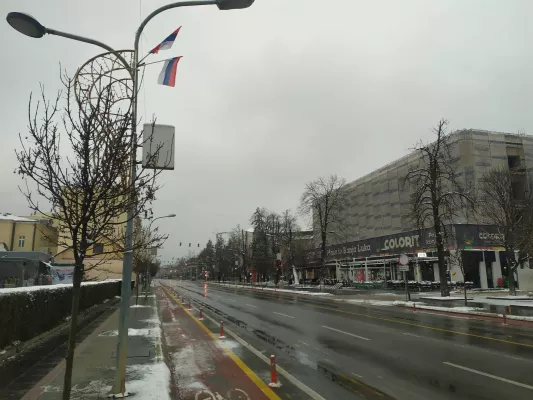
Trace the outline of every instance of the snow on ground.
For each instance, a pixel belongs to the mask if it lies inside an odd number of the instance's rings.
[[[152,308],[152,306],[146,305],[141,305],[137,304],[135,305],[131,305],[130,308]]]
[[[363,304],[379,306],[391,306],[396,305],[395,303],[397,302],[393,301],[384,301],[380,300],[364,299],[347,299],[349,300],[338,299],[338,301],[341,301],[346,302],[352,304]]]
[[[412,308],[416,305],[416,309],[425,309],[439,311],[443,311],[463,313],[478,313],[484,315],[490,314],[486,312],[481,312],[486,310],[483,308],[467,307],[463,306],[459,307],[447,307],[429,306],[419,302],[407,301],[394,301],[393,305],[397,306],[401,306],[405,307]]]
[[[458,296],[440,297],[442,296],[424,296],[419,298],[422,300],[427,299],[435,300],[450,301],[460,300],[465,298],[464,297]],[[472,300],[471,296],[467,299]]]
[[[294,290],[284,289],[278,289],[269,287],[265,287],[261,288],[262,287],[248,286],[244,286],[244,288],[252,289],[257,290],[272,291],[288,293],[294,293],[313,296],[332,296],[332,294],[331,293],[321,292],[311,292]],[[213,284],[222,285],[228,287],[243,288],[243,286],[241,285],[219,284],[219,283],[212,282],[209,284]]]
[[[161,331],[159,327],[154,328],[143,328],[139,329],[131,328],[128,329],[128,336],[143,336],[150,337],[155,339],[160,337]],[[99,334],[99,336],[118,336],[118,330],[113,330],[109,331],[104,331]]]
[[[466,307],[445,307],[429,306],[416,302],[416,308],[419,309],[439,311],[450,312],[461,314],[467,314],[471,315],[484,316],[499,317],[503,319],[503,314],[487,313],[484,308]],[[506,315],[507,320],[508,319],[524,321],[533,321],[533,316],[524,316]],[[413,308],[415,302],[399,301],[395,301],[393,305],[406,307]]]
[[[155,363],[145,363],[141,364],[127,365],[126,370],[126,388],[129,394],[141,399],[170,400],[169,390],[170,382],[170,372],[165,362],[157,362]],[[71,390],[71,400],[97,399],[107,398],[112,386],[112,381],[94,380],[86,384],[82,385],[75,384]],[[62,387],[56,386],[46,386],[42,389],[44,393],[62,393]]]
[[[169,369],[164,361],[163,361],[152,364],[141,364],[129,365],[127,368],[127,390],[137,398],[144,399],[170,400],[169,390],[170,382],[170,373]]]
[[[202,390],[207,388],[201,380],[203,375],[209,375],[214,369],[208,347],[207,349],[193,344],[189,344],[171,355],[172,372],[176,379],[180,388],[180,393],[185,394],[190,391]]]
[[[60,290],[68,288],[72,288],[72,284],[57,284],[53,285],[30,286],[26,287],[6,288],[0,288],[0,295],[8,294],[12,293],[31,292],[42,290]],[[121,280],[118,279],[111,279],[103,281],[96,281],[82,282],[82,286],[88,285],[92,285],[111,282],[116,282]]]
[[[373,295],[386,296],[394,296],[405,295],[402,293],[394,293],[386,292],[388,293],[383,293],[375,292],[377,293],[372,293]]]
[[[474,297],[473,302],[483,303],[491,305],[510,306],[517,305],[527,307],[533,307],[533,300],[521,300],[517,299],[517,300],[493,298],[481,297]]]
[[[509,296],[488,296],[485,298],[489,299],[493,299],[510,300],[528,300],[532,301],[533,299],[533,297],[527,296],[513,296],[507,295]]]

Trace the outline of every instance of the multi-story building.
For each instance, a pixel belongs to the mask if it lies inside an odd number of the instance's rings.
[[[343,235],[329,235],[331,240],[326,252],[330,273],[341,279],[362,280],[399,278],[397,259],[400,254],[408,254],[413,260],[409,273],[409,279],[434,281],[439,279],[438,268],[434,251],[434,238],[431,230],[418,231],[409,216],[412,189],[404,183],[407,172],[421,163],[421,156],[416,151],[386,165],[381,168],[346,185],[349,199],[343,229],[338,230]],[[533,137],[504,133],[469,129],[454,132],[450,137],[451,162],[460,184],[470,188],[476,186],[483,175],[491,169],[499,167],[512,168],[518,172],[515,183],[518,196],[526,187],[526,180],[533,168]],[[499,279],[507,274],[506,263],[499,253],[503,249],[498,247],[492,239],[497,232],[496,227],[476,225],[463,216],[450,221],[451,231],[455,233],[455,245],[469,250],[469,263],[479,263],[479,269],[474,268],[466,278],[481,287],[495,287]],[[457,266],[449,265],[451,280],[464,280]],[[529,271],[521,271],[525,281],[529,280]]]
[[[4,243],[4,248],[9,251],[21,251],[25,252],[32,251],[36,251],[51,255],[55,254],[57,247],[57,230],[54,226],[51,220],[37,216],[22,217],[13,215],[8,213],[4,213],[0,215],[0,243]]]

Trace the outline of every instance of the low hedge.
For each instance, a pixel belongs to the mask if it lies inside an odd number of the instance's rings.
[[[55,327],[66,320],[71,315],[72,286],[61,285],[56,287],[44,286],[36,290],[26,291],[14,291],[6,293],[0,293],[0,350],[5,347],[17,341],[23,342],[41,334]],[[90,307],[101,303],[120,294],[121,281],[104,281],[96,283],[82,284],[79,311],[82,311]]]

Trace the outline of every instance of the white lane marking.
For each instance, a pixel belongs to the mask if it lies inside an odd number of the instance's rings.
[[[259,308],[257,306],[250,304],[244,304],[246,305],[254,308]]]
[[[325,351],[322,350],[318,348],[312,346],[307,343],[300,340],[297,340],[298,342],[303,344],[319,352],[324,353],[328,355],[331,355]],[[295,345],[299,347],[297,344]]]
[[[310,399],[317,400],[326,400],[326,399],[307,386],[292,375],[278,364],[276,366],[277,371],[290,382],[309,396]],[[264,351],[260,351],[255,348],[250,344],[226,327],[225,328],[225,333],[231,336],[242,345],[247,348],[259,358],[265,362],[266,364],[270,365],[271,361],[264,353]],[[204,313],[204,318],[206,318],[216,325],[220,324],[215,319]],[[196,307],[192,307],[196,309]]]
[[[403,334],[407,336],[411,336],[413,337],[420,338],[422,337],[414,334],[404,332]]]
[[[330,355],[330,354],[326,352],[315,347],[312,348],[315,349],[317,351],[325,354]]]
[[[525,388],[531,390],[533,390],[533,386],[532,386],[522,383],[514,381],[504,378],[486,373],[473,369],[459,365],[448,362],[443,362],[443,364],[460,369],[491,378],[497,380],[517,386]]]
[[[364,337],[347,332],[330,327],[326,326],[321,326],[324,328],[341,333],[354,337],[364,340],[371,340],[368,338]]]
[[[281,313],[275,312],[272,313],[276,314],[286,317],[293,319],[295,318],[295,317]]]

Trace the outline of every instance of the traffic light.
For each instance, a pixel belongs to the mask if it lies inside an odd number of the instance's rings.
[[[189,247],[191,247],[191,243],[189,243]]]
[[[180,242],[179,244],[180,248],[182,246],[182,242]]]
[[[200,247],[200,244],[198,243],[197,247]]]

